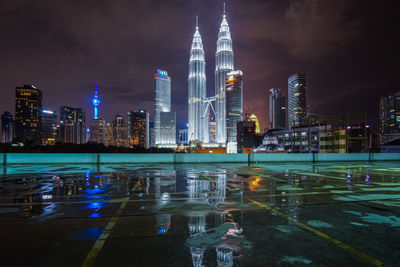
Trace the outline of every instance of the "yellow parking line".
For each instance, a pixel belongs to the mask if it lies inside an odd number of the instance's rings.
[[[111,219],[109,223],[103,228],[103,232],[102,233],[98,238],[82,264],[82,267],[89,267],[94,266],[95,261],[110,234],[112,229],[115,225],[126,206],[129,201],[129,199],[125,199],[121,204],[116,213]],[[136,190],[140,183],[136,183],[134,187],[131,190],[131,192]]]
[[[297,221],[293,218],[273,208],[263,204],[257,201],[247,198],[247,199],[253,203],[274,213],[290,221],[294,222],[301,227],[318,236],[324,239],[329,241],[334,244],[347,251],[376,266],[385,266],[382,262],[356,249],[344,243],[317,230],[302,223],[296,222]]]

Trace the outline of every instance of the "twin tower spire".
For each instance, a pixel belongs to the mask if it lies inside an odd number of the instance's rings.
[[[196,26],[190,52],[188,82],[188,140],[198,140],[206,143],[210,143],[209,118],[209,103],[215,100],[216,143],[226,144],[226,107],[225,80],[226,74],[234,69],[234,56],[232,46],[232,41],[228,23],[227,23],[225,11],[225,4],[224,2],[223,15],[218,35],[216,52],[215,71],[215,96],[206,98],[206,75],[205,66],[206,68],[205,55],[202,40],[199,30],[198,23],[198,17],[196,17]]]

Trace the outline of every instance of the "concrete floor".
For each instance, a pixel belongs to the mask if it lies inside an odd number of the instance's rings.
[[[81,165],[69,166],[49,165],[31,166],[25,165],[3,168],[3,174],[0,178],[0,248],[1,266],[337,266],[400,265],[400,162],[350,163],[338,163],[313,164],[267,164],[252,166],[232,164],[150,165],[113,165],[89,166]]]

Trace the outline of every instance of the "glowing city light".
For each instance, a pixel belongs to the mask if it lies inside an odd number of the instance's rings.
[[[94,107],[94,119],[98,119],[98,106],[99,106],[101,101],[100,101],[98,93],[97,84],[95,86],[95,90],[94,95],[91,101]]]
[[[48,110],[42,110],[42,113],[49,114],[54,114],[54,111]]]

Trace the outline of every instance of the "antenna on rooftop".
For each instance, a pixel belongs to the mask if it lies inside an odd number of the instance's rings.
[[[224,17],[226,13],[225,10],[225,2],[223,2],[223,13]]]

